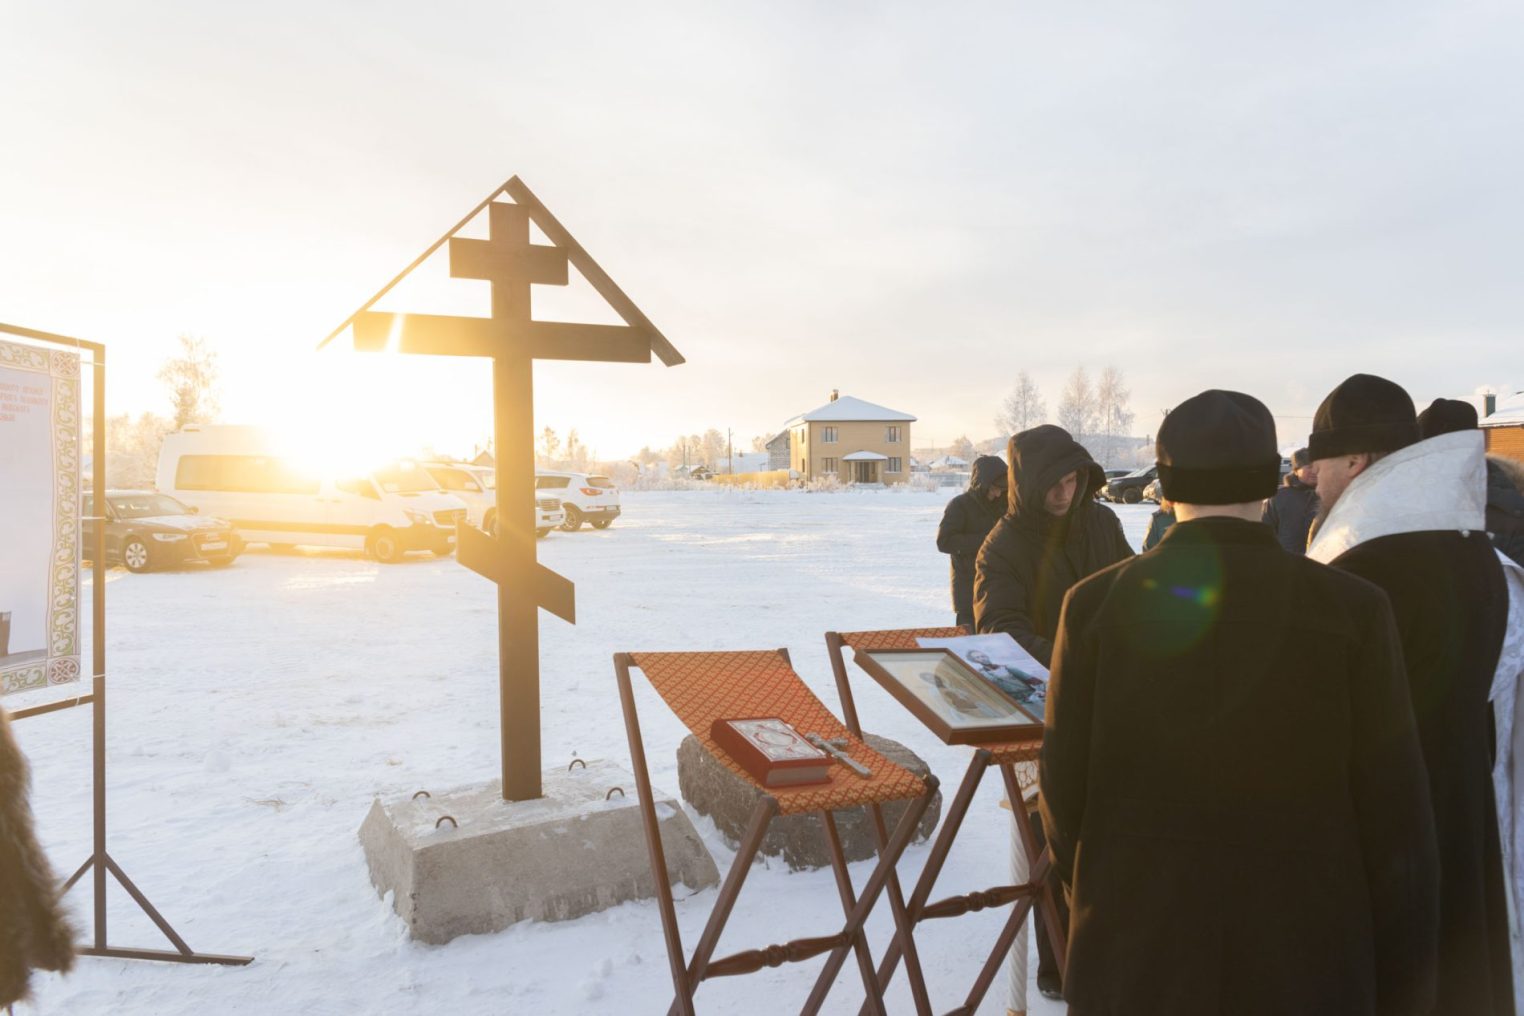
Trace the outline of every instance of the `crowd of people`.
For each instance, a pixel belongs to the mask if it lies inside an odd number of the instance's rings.
[[[1524,729],[1513,717],[1524,668],[1524,509],[1519,464],[1487,458],[1474,407],[1439,399],[1420,415],[1407,392],[1386,378],[1355,374],[1328,394],[1284,480],[1273,416],[1249,394],[1207,390],[1169,412],[1156,439],[1162,503],[1142,553],[1134,556],[1115,513],[1095,499],[1103,470],[1064,429],[1043,425],[1010,438],[1008,465],[981,458],[970,489],[947,507],[937,544],[953,557],[953,599],[959,622],[980,633],[1006,632],[1050,669],[1038,800],[1068,926],[1067,966],[1059,971],[1038,924],[1039,988],[1080,1016],[1270,1016],[1274,1014],[1492,1016],[1524,1012],[1524,836],[1516,835]]]

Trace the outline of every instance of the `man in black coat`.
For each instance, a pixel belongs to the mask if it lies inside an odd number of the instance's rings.
[[[1071,591],[1064,607],[1048,694],[1041,772],[1042,811],[1057,869],[1073,894],[1065,993],[1075,1016],[1432,1016],[1438,891],[1435,836],[1421,752],[1392,614],[1385,595],[1369,583],[1285,552],[1260,520],[1262,499],[1276,489],[1280,462],[1273,419],[1263,403],[1239,392],[1207,391],[1167,415],[1157,439],[1163,495],[1175,501],[1178,521],[1153,550],[1087,578]]]
[[[1524,463],[1489,456],[1486,464],[1487,474],[1486,529],[1498,550],[1524,567],[1524,492],[1520,485],[1520,478],[1524,476]],[[1474,406],[1458,400],[1437,399],[1418,416],[1421,438],[1426,439],[1442,434],[1478,429],[1479,417]]]
[[[969,489],[951,499],[945,509],[937,534],[937,549],[950,557],[952,599],[957,624],[972,631],[974,623],[973,596],[976,557],[987,535],[1004,513],[1007,491],[1006,463],[997,456],[979,456],[973,463]]]
[[[974,601],[978,633],[1007,632],[1042,664],[1049,665],[1063,596],[1075,582],[1132,554],[1116,514],[1093,498],[1105,480],[1104,472],[1085,449],[1059,426],[1043,425],[1015,435],[1009,442],[1009,509],[986,540],[976,559]]]
[[[1293,454],[1291,472],[1287,474],[1284,483],[1265,504],[1262,520],[1271,527],[1282,547],[1293,554],[1305,554],[1311,525],[1317,513],[1316,472],[1304,447]]]
[[[1440,853],[1441,887],[1436,1015],[1449,1016],[1502,1016],[1514,1012],[1508,916],[1491,769],[1493,732],[1489,698],[1506,631],[1508,595],[1501,563],[1485,531],[1485,455],[1482,435],[1473,429],[1422,439],[1412,400],[1400,386],[1379,377],[1355,375],[1336,388],[1317,410],[1309,446],[1317,467],[1321,515],[1308,556],[1373,582],[1387,593],[1395,614],[1426,767]]]

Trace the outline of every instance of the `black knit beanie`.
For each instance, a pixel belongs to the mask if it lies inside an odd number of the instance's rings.
[[[1437,399],[1417,417],[1421,438],[1426,439],[1448,433],[1478,429],[1479,425],[1479,417],[1476,408],[1469,403],[1457,400]]]
[[[1211,389],[1183,402],[1166,416],[1155,441],[1162,495],[1171,501],[1202,505],[1240,504],[1270,497],[1279,485],[1281,456],[1277,446],[1275,421],[1265,404],[1244,393]]]
[[[1357,374],[1345,380],[1328,395],[1316,411],[1312,433],[1309,439],[1309,453],[1314,461],[1348,454],[1393,452],[1419,441],[1420,435],[1415,409],[1411,398],[1403,388],[1393,382],[1373,375]]]

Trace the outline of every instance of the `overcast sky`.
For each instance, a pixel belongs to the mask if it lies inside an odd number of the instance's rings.
[[[1208,386],[1256,393],[1282,418],[1282,442],[1298,441],[1325,391],[1355,370],[1389,375],[1420,400],[1524,382],[1521,366],[1524,10],[1517,2],[816,4],[17,3],[0,8],[0,321],[99,339],[111,348],[113,411],[168,410],[153,375],[181,332],[207,336],[223,357],[225,420],[265,422],[321,399],[363,419],[378,412],[428,440],[465,442],[487,432],[487,373],[482,364],[411,358],[402,379],[315,345],[336,324],[499,182],[518,173],[689,359],[684,367],[560,364],[538,368],[538,419],[615,457],[713,425],[749,439],[826,400],[832,388],[918,415],[917,443],[994,435],[992,418],[1018,369],[1030,369],[1055,409],[1064,376],[1077,365],[1121,367],[1133,386],[1138,433],[1153,432],[1161,410]],[[542,301],[544,316],[583,316],[574,298]]]

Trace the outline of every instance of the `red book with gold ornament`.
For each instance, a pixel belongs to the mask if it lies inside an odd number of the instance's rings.
[[[772,788],[829,782],[832,757],[806,740],[804,736],[780,717],[717,719],[710,728],[712,740],[761,785]]]

